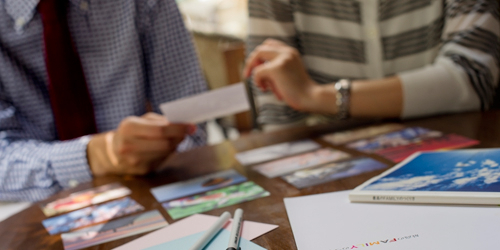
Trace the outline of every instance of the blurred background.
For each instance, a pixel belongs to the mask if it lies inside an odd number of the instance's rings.
[[[245,49],[244,42],[247,32],[247,22],[248,18],[247,9],[248,0],[176,0],[182,14],[187,28],[192,34],[195,45],[202,68],[204,74],[209,88],[214,89],[242,81],[241,74],[245,57]],[[207,126],[209,137],[209,144],[216,144],[221,142],[226,139],[232,140],[237,138],[242,134],[251,132],[251,117],[249,112],[229,117],[226,117],[209,122]]]

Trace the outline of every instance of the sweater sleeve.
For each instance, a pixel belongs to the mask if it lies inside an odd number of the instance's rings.
[[[467,1],[447,0],[445,5],[444,24],[442,38],[443,44],[437,57],[431,66],[398,73],[402,81],[404,106],[402,116],[406,118],[452,112],[458,112],[474,110],[486,110],[493,104],[495,89],[498,85],[500,68],[500,31],[499,2],[494,0]]]

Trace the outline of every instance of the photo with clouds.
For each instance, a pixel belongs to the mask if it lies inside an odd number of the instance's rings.
[[[399,168],[367,186],[363,190],[404,191],[449,191],[466,192],[470,191],[497,192],[500,190],[500,149],[473,149],[471,150],[460,150],[444,152],[431,152],[423,153]]]

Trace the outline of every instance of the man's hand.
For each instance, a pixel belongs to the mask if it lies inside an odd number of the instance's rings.
[[[310,78],[302,62],[299,52],[295,49],[279,41],[271,39],[267,39],[252,52],[247,59],[244,71],[245,77],[249,77],[253,74],[254,83],[263,90],[271,90],[277,98],[284,101],[294,109],[306,111],[314,111],[316,103],[314,96],[318,90],[319,85]]]
[[[171,153],[175,151],[178,144],[183,141],[186,135],[194,133],[196,129],[196,125],[182,124],[172,124],[164,117],[158,114],[152,113],[148,113],[140,117],[128,117],[123,120],[115,131],[94,135],[87,145],[87,156],[90,167],[94,175],[117,174],[146,174],[160,165]]]

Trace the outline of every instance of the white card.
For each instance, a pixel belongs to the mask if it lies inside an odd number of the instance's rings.
[[[243,83],[232,84],[232,85],[196,95],[184,98],[170,102],[161,104],[160,109],[170,122],[175,123],[198,123],[206,121],[210,119],[222,117],[246,111],[250,109],[248,98],[245,86]]]

